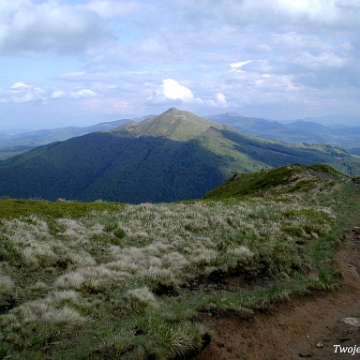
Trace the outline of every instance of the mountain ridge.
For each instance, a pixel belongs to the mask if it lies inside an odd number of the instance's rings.
[[[225,113],[206,117],[210,120],[229,124],[236,129],[246,134],[263,138],[272,139],[285,142],[297,143],[326,144],[341,147],[357,153],[356,149],[360,141],[360,126],[328,126],[315,122],[316,118],[302,119],[295,120],[290,122],[282,123],[272,120],[260,118],[247,117],[234,113]]]
[[[233,112],[226,112],[228,113],[205,116],[201,119],[206,119],[213,122],[212,126],[227,124],[247,135],[287,142],[297,143],[326,144],[342,147],[347,149],[357,156],[359,154],[358,145],[360,141],[360,128],[354,119],[352,126],[348,125],[335,125],[329,126],[324,123],[324,117],[314,118],[307,118],[281,122],[266,118],[249,117]],[[125,119],[97,124],[86,127],[79,127],[73,126],[55,129],[45,129],[32,131],[22,132],[11,135],[4,133],[0,133],[0,160],[5,159],[39,146],[44,145],[57,141],[64,141],[70,138],[86,134],[97,131],[108,131],[119,127],[127,123],[132,129],[128,134],[128,136],[134,135],[135,131],[143,131],[138,126],[140,121],[154,118],[161,115],[151,115],[130,119]],[[167,112],[176,111],[180,111],[174,108],[170,108]],[[340,119],[344,119],[344,117],[334,117]],[[185,133],[183,140],[187,140]],[[153,134],[159,136],[165,134]]]
[[[315,146],[283,143],[273,140],[257,138],[243,134],[228,125],[219,125],[190,113],[175,109],[171,109],[161,115],[147,119],[141,122],[131,122],[113,130],[90,133],[61,142],[49,144],[0,162],[0,195],[18,198],[39,198],[53,200],[60,198],[84,201],[93,201],[99,199],[132,203],[173,201],[199,198],[237,172],[252,172],[293,163],[313,164],[323,162],[351,175],[360,175],[360,158],[352,156],[349,152],[329,146]]]
[[[84,127],[71,126],[62,128],[50,129],[44,129],[22,132],[13,135],[5,134],[0,134],[0,161],[23,152],[28,151],[36,147],[52,143],[58,141],[64,141],[77,136],[81,136],[93,132],[112,129],[132,120],[128,119],[123,119],[110,122],[104,122],[97,124]]]

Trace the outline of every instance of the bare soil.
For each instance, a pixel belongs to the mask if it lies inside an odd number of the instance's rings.
[[[253,318],[244,320],[230,316],[226,318],[203,317],[202,321],[213,334],[210,345],[201,352],[195,359],[200,360],[231,360],[235,359],[250,360],[297,360],[303,358],[309,358],[319,360],[360,359],[360,353],[352,354],[335,352],[335,345],[351,347],[360,346],[360,332],[358,327],[345,324],[341,319],[348,318],[360,318],[360,214],[354,214],[354,225],[340,245],[336,257],[337,266],[343,275],[343,284],[339,290],[324,292],[317,291],[305,296],[293,296],[290,301],[273,307],[263,312],[257,312]]]

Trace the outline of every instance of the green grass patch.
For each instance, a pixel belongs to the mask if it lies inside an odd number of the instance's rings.
[[[14,218],[23,216],[38,215],[42,215],[56,218],[63,217],[79,218],[87,214],[92,211],[101,211],[118,212],[124,205],[117,203],[102,201],[85,203],[87,202],[65,201],[57,201],[55,202],[43,200],[13,199],[2,198],[0,201],[0,218]]]

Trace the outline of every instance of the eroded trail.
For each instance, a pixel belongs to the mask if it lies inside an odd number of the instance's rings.
[[[276,306],[262,313],[258,313],[252,318],[248,320],[241,320],[234,318],[217,319],[208,317],[203,319],[204,324],[213,332],[212,342],[202,353],[197,356],[195,360],[206,360],[210,359],[223,360],[241,359],[246,360],[295,360],[303,357],[320,360],[347,359],[360,359],[360,353],[352,354],[335,352],[334,345],[341,345],[342,348],[360,346],[360,328],[344,323],[342,319],[351,317],[360,318],[360,213],[355,218],[354,226],[339,247],[336,259],[339,268],[342,272],[344,277],[344,284],[339,290],[328,292],[314,292],[310,295],[292,297],[290,302]]]

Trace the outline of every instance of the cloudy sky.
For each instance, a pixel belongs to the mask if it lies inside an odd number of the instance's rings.
[[[152,0],[0,0],[0,130],[46,128],[73,125],[84,126],[100,122],[160,113],[172,106],[201,115],[222,113],[233,111],[248,116],[264,117],[280,120],[335,114],[359,115],[360,106],[360,0]]]

